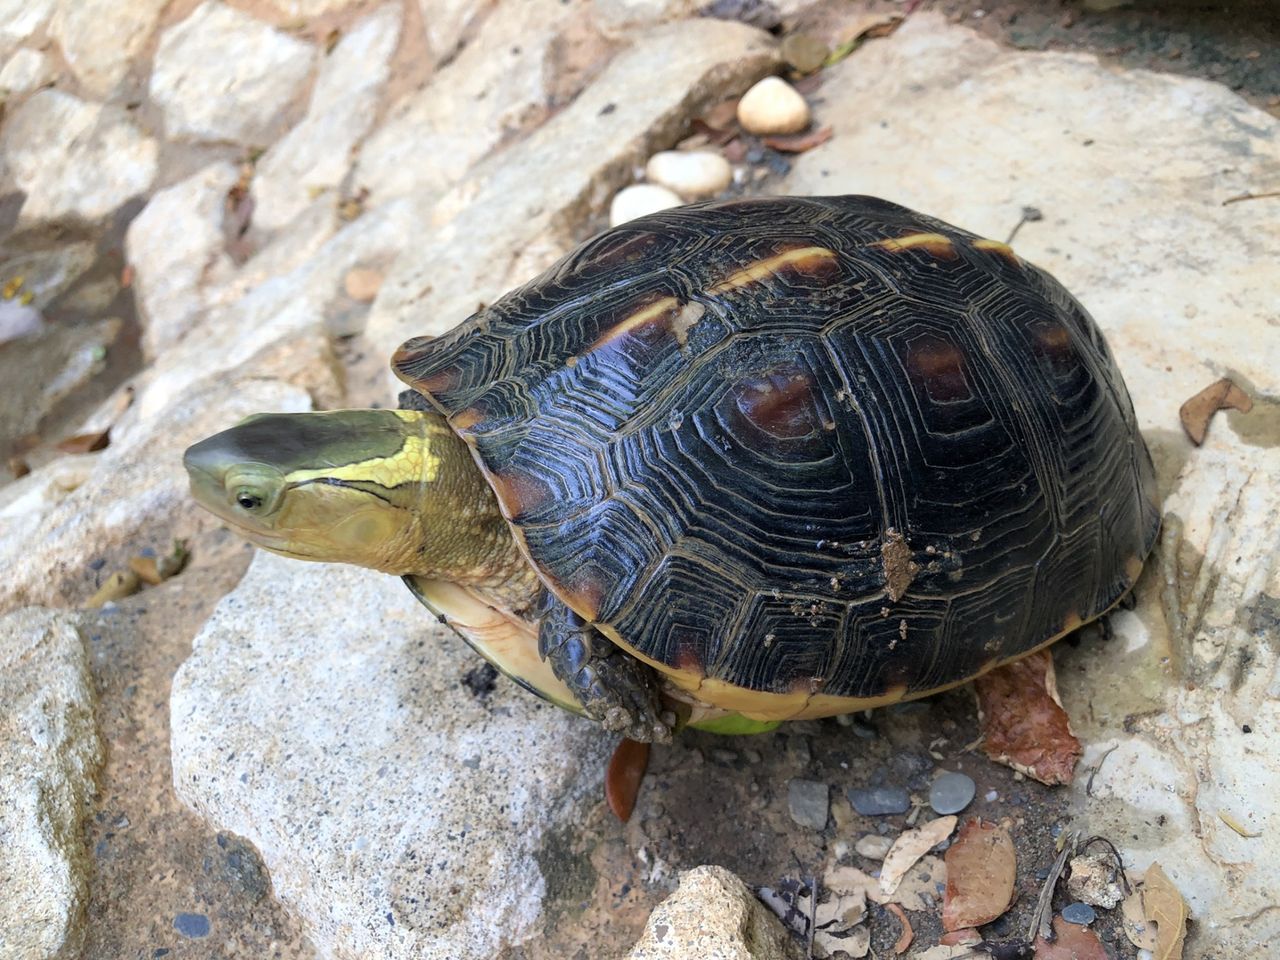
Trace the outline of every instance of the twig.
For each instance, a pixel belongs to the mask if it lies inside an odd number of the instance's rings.
[[[1038,935],[1047,942],[1053,942],[1053,933],[1050,920],[1053,895],[1058,881],[1065,867],[1066,862],[1074,850],[1078,839],[1078,832],[1069,830],[1064,844],[1048,874],[1037,901],[1036,907],[1033,912],[1026,939],[1034,942]]]
[[[1231,197],[1223,201],[1221,205],[1226,206],[1232,204],[1249,200],[1280,197],[1280,191],[1273,191],[1261,193],[1245,193]]]
[[[1118,749],[1119,744],[1117,743],[1105,751],[1099,758],[1096,764],[1091,768],[1086,787],[1086,796],[1092,797],[1092,790],[1094,778],[1104,762],[1111,753]]]
[[[1127,878],[1124,862],[1117,848],[1109,839],[1100,835],[1095,835],[1084,841],[1079,847],[1084,851],[1091,845],[1099,842],[1105,844],[1109,849],[1116,862],[1120,879],[1126,896],[1132,893],[1132,889]]]
[[[1028,222],[1035,222],[1043,219],[1043,214],[1038,208],[1025,206],[1022,210],[1021,218],[1010,233],[1005,242],[1006,245],[1011,244],[1013,240],[1023,225]]]

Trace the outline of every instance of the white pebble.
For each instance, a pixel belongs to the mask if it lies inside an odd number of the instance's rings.
[[[652,182],[668,188],[688,201],[715,196],[728,186],[732,178],[732,169],[727,160],[719,154],[711,151],[662,151],[651,157],[646,166],[646,176]]]
[[[737,112],[739,123],[750,133],[760,135],[789,134],[804,130],[810,122],[810,110],[804,98],[789,84],[780,78],[771,76],[761,80],[748,90],[739,102]]]
[[[883,860],[887,854],[893,842],[891,838],[870,834],[859,838],[855,845],[855,849],[860,855],[873,860]]]
[[[654,212],[681,205],[681,198],[666,187],[653,184],[639,184],[625,187],[614,196],[610,209],[610,225],[614,226]]]

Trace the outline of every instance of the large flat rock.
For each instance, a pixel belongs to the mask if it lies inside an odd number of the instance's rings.
[[[73,615],[31,607],[0,618],[0,834],[5,849],[0,861],[0,948],[1,960],[50,960],[77,956],[84,934],[84,907],[90,866],[81,831],[94,786],[94,773],[103,758],[94,716],[94,695],[84,646]]]
[[[1276,272],[1260,268],[1280,250],[1280,222],[1268,202],[1222,202],[1273,181],[1280,166],[1280,123],[1215,83],[1138,71],[1115,72],[1088,55],[1014,53],[932,16],[917,16],[889,39],[872,43],[829,72],[816,117],[837,131],[832,141],[798,158],[785,187],[793,194],[870,193],[906,204],[1002,241],[1031,206],[1044,218],[1023,224],[1013,244],[1018,254],[1050,270],[1081,299],[1108,335],[1158,467],[1167,516],[1162,544],[1137,590],[1137,608],[1111,618],[1116,637],[1060,653],[1059,684],[1088,748],[1075,801],[1086,830],[1110,837],[1139,870],[1157,860],[1190,901],[1196,918],[1190,955],[1262,956],[1261,945],[1279,938],[1280,865],[1265,852],[1280,825],[1280,718],[1277,714],[1280,508],[1280,340],[1276,328]],[[1177,425],[1181,402],[1227,373],[1257,398],[1253,413],[1218,416],[1205,446],[1194,450]],[[1104,763],[1086,795],[1089,767],[1114,744],[1119,749]]]
[[[479,698],[462,680],[480,661],[421,607],[397,579],[356,568],[308,564],[259,553],[239,587],[224,599],[195,641],[193,653],[175,677],[171,705],[174,780],[181,797],[220,828],[248,837],[261,852],[278,896],[298,914],[324,956],[467,960],[492,957],[537,933],[548,882],[541,866],[601,795],[601,779],[611,742],[594,725],[543,703],[501,677],[491,695]]]

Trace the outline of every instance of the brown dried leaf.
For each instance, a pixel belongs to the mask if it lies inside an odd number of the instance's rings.
[[[1155,926],[1147,920],[1143,907],[1141,890],[1135,890],[1121,904],[1122,923],[1126,937],[1136,948],[1154,951],[1157,944]]]
[[[1055,939],[1051,944],[1041,937],[1036,939],[1034,946],[1036,960],[1109,960],[1104,946],[1093,931],[1087,927],[1066,922],[1060,917],[1055,917],[1053,921]]]
[[[109,576],[103,584],[86,603],[87,608],[99,608],[110,602],[120,600],[137,592],[141,586],[138,576],[131,571],[117,571]]]
[[[31,472],[31,467],[23,457],[15,454],[8,458],[7,465],[15,480],[27,475]]]
[[[720,132],[736,130],[737,126],[737,111],[739,98],[735,98],[719,103],[707,110],[701,119],[702,123],[711,130]]]
[[[154,586],[159,584],[175,575],[183,569],[189,556],[185,541],[175,540],[169,554],[163,557],[146,556],[140,555],[130,558],[128,565],[131,571],[147,584]]]
[[[989,923],[1005,913],[1013,903],[1016,872],[1016,859],[1013,842],[1004,826],[970,818],[963,826],[945,854],[947,870],[946,892],[942,916],[943,930],[952,931]]]
[[[984,738],[983,749],[989,757],[1048,785],[1068,784],[1082,752],[1081,744],[1071,731],[1068,717],[1058,701],[1051,654],[1046,649],[991,671],[974,681]]]
[[[902,22],[903,18],[899,16],[886,16],[876,13],[867,13],[845,32],[845,40],[835,47],[824,63],[828,67],[834,65],[848,56],[866,40],[881,38],[892,34]]]
[[[764,145],[781,152],[790,153],[801,153],[814,148],[830,140],[833,134],[833,128],[829,126],[805,133],[789,135],[768,136],[761,139]]]
[[[109,443],[110,427],[102,430],[81,434],[66,438],[56,444],[56,448],[62,452],[72,454],[81,454],[98,451],[105,448]]]
[[[1146,873],[1142,888],[1143,911],[1147,920],[1156,924],[1156,945],[1154,951],[1155,960],[1181,960],[1189,911],[1187,904],[1158,863],[1152,863]]]
[[[726,160],[732,164],[737,164],[743,162],[749,150],[748,144],[741,137],[736,137],[723,145],[722,152]]]
[[[880,892],[888,896],[894,893],[907,870],[931,849],[948,837],[955,828],[957,821],[956,816],[943,816],[927,823],[921,827],[903,832],[895,841],[884,861],[879,882]]]
[[[612,812],[623,822],[629,821],[647,767],[650,748],[648,743],[643,743],[624,738],[614,752],[607,769],[605,783],[606,800]]]
[[[895,955],[902,955],[910,946],[914,939],[914,932],[907,916],[902,907],[895,903],[889,903],[886,907],[888,911],[894,914],[900,922],[902,930],[892,949]]]
[[[1229,378],[1223,378],[1199,392],[1181,405],[1179,415],[1183,428],[1190,440],[1199,447],[1204,441],[1210,420],[1217,411],[1223,409],[1234,409],[1247,414],[1253,407],[1253,399]]]

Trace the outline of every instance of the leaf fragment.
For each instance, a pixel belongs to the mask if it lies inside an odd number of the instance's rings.
[[[1083,748],[1071,730],[1068,716],[1058,700],[1052,655],[1045,650],[997,668],[978,678],[974,684],[984,736],[983,748],[989,757],[1047,785],[1069,784]]]
[[[1189,439],[1197,446],[1203,444],[1211,418],[1220,409],[1234,409],[1247,414],[1253,407],[1253,399],[1229,378],[1221,378],[1183,403],[1179,410],[1180,421]]]
[[[1097,936],[1090,928],[1067,922],[1060,917],[1054,917],[1053,922],[1055,940],[1051,943],[1041,937],[1036,940],[1034,946],[1036,960],[1108,960],[1108,955],[1104,946]]]
[[[812,149],[830,140],[833,134],[833,127],[827,126],[801,134],[768,136],[762,138],[762,143],[766,146],[784,153],[801,153]]]
[[[1148,922],[1143,907],[1141,890],[1135,890],[1122,901],[1121,908],[1122,925],[1127,938],[1136,948],[1154,951],[1156,946],[1156,933],[1154,925]]]
[[[141,584],[137,575],[131,571],[117,571],[109,576],[100,587],[86,603],[87,608],[99,608],[110,602],[118,601],[132,595],[140,589]]]
[[[619,820],[626,822],[631,816],[648,763],[650,748],[648,743],[643,743],[624,738],[615,750],[608,765],[605,780],[606,800],[611,810]]]
[[[937,818],[916,829],[905,831],[897,838],[885,858],[881,871],[879,885],[881,893],[892,896],[907,871],[931,849],[949,836],[955,828],[958,819],[952,815]]]
[[[943,929],[948,932],[991,922],[1005,913],[1013,903],[1016,872],[1016,857],[1012,838],[1003,826],[978,819],[968,819],[944,855],[947,868],[946,891],[942,915]]]
[[[902,955],[910,946],[914,939],[914,931],[906,914],[902,907],[895,903],[890,903],[885,907],[898,918],[902,928],[901,933],[892,948],[895,955]]]
[[[1181,960],[1189,911],[1186,902],[1158,863],[1152,863],[1146,873],[1142,888],[1142,901],[1144,914],[1147,920],[1156,924],[1156,945],[1154,949],[1154,960]]]
[[[1261,836],[1261,832],[1250,830],[1230,813],[1224,810],[1218,810],[1219,819],[1227,826],[1240,836],[1247,839],[1253,839]]]
[[[62,452],[72,454],[81,454],[99,451],[105,448],[109,443],[110,427],[102,430],[79,434],[63,439],[56,444],[56,448]]]

